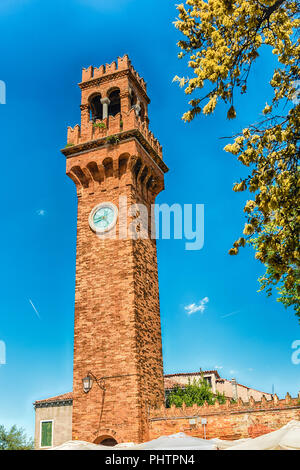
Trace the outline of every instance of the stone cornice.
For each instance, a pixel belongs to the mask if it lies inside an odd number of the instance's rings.
[[[121,132],[115,135],[119,140],[121,144],[121,142],[130,138],[136,138],[138,141],[145,149],[153,159],[154,161],[163,173],[169,172],[169,168],[167,166],[138,129],[135,129],[127,131]],[[71,158],[77,154],[96,149],[102,147],[106,145],[112,145],[107,143],[107,137],[102,138],[85,142],[69,147],[61,149],[61,151],[67,158]]]
[[[139,82],[134,75],[130,70],[131,69],[127,69],[125,70],[117,71],[113,73],[106,75],[101,76],[96,78],[92,78],[89,80],[81,82],[77,85],[82,89],[80,90],[86,89],[111,81],[127,76],[131,79],[148,104],[150,103],[150,100],[145,90],[140,84]]]
[[[67,406],[72,406],[73,402],[73,399],[69,399],[67,400],[58,400],[50,401],[38,402],[34,403],[34,407],[37,408],[46,408],[50,407]]]

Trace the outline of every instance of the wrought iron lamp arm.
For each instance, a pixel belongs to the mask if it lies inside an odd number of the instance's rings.
[[[90,370],[87,375],[91,377],[97,384],[101,390],[105,391],[106,390],[105,386],[105,382],[103,378],[98,379]]]

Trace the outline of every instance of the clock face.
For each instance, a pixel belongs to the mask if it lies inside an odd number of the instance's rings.
[[[111,203],[102,203],[98,205],[91,211],[89,219],[89,224],[93,231],[98,232],[104,232],[108,231],[115,225],[117,218],[118,211],[115,205]]]

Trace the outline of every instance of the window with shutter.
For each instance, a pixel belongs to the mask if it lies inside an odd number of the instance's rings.
[[[52,445],[52,421],[45,421],[41,423],[41,447],[51,447]]]

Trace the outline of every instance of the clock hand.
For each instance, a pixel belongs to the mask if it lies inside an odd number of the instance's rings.
[[[102,217],[101,215],[98,219],[94,219],[95,224],[96,223],[104,219],[103,215]]]

